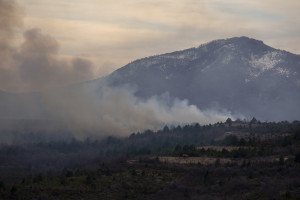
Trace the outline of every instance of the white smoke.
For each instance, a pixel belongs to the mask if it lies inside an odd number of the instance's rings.
[[[32,29],[24,32],[24,41],[19,47],[13,47],[15,31],[20,29],[20,25],[22,21],[22,12],[14,0],[0,0],[0,90],[11,91],[39,91],[48,90],[47,92],[42,93],[41,106],[40,108],[35,101],[26,103],[22,101],[15,106],[9,99],[7,104],[1,99],[0,105],[5,111],[9,104],[11,109],[9,114],[7,111],[1,113],[3,118],[16,113],[18,118],[22,118],[22,116],[35,116],[34,113],[38,113],[46,108],[47,117],[43,116],[43,120],[49,118],[56,122],[63,122],[63,128],[70,132],[74,133],[77,138],[85,138],[89,136],[101,137],[108,135],[127,135],[133,132],[148,129],[156,129],[160,128],[166,124],[180,124],[197,122],[201,124],[213,123],[219,121],[223,121],[230,116],[228,112],[218,112],[214,110],[209,110],[201,111],[195,106],[189,104],[187,100],[182,100],[170,97],[167,93],[162,95],[152,97],[148,99],[141,99],[134,96],[135,90],[128,86],[120,88],[109,87],[105,83],[95,88],[91,88],[86,86],[80,87],[70,87],[48,91],[54,88],[87,80],[93,77],[93,63],[88,60],[79,57],[69,58],[62,58],[59,54],[59,44],[54,38],[38,29]],[[22,127],[18,124],[8,128],[9,132],[13,129],[25,131],[26,130],[44,133],[55,132],[55,129],[43,124],[35,127],[30,126]],[[34,119],[38,121],[42,119]]]
[[[126,87],[118,88],[103,85],[96,89],[85,88],[55,91],[51,93],[44,94],[44,98],[47,102],[48,108],[54,118],[64,122],[69,130],[74,133],[76,137],[81,138],[89,136],[100,137],[108,135],[113,135],[124,136],[134,132],[149,129],[155,130],[161,128],[165,125],[174,125],[192,123],[197,122],[201,124],[206,124],[224,121],[229,117],[233,117],[227,112],[221,112],[214,110],[209,110],[201,111],[194,105],[190,105],[187,100],[182,100],[170,97],[167,93],[158,96],[154,96],[148,99],[140,99],[134,95],[135,90],[127,86]]]

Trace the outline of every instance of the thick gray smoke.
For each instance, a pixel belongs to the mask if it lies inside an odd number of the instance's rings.
[[[134,95],[135,90],[128,86],[124,86],[121,88],[110,87],[103,83],[96,87],[90,85],[67,87],[41,93],[42,105],[37,105],[32,103],[30,107],[22,108],[22,113],[29,113],[30,120],[0,120],[0,137],[1,141],[10,143],[17,142],[31,141],[36,138],[55,140],[74,137],[78,139],[83,140],[88,137],[93,138],[102,138],[108,136],[127,136],[133,132],[142,131],[149,129],[154,130],[160,129],[167,125],[182,125],[197,122],[201,124],[206,124],[224,121],[229,117],[233,118],[229,112],[223,111],[209,110],[201,111],[195,106],[189,104],[187,100],[182,100],[171,97],[167,93],[146,99],[139,98]],[[38,109],[43,110],[46,114],[39,118],[34,117]],[[1,113],[0,107],[0,113],[3,117],[6,113]]]
[[[22,11],[13,0],[0,0],[0,82],[0,90],[11,91],[16,92],[39,91],[90,79],[93,77],[93,67],[91,62],[85,59],[78,57],[68,59],[60,57],[58,53],[59,49],[59,45],[57,41],[49,35],[44,34],[38,29],[32,29],[24,32],[24,41],[21,45],[16,47],[14,42],[16,32],[21,30],[20,26],[22,21]]]
[[[14,38],[13,36],[15,31],[16,31],[16,27],[20,26],[21,22],[21,19],[19,9],[16,4],[12,1],[6,0],[8,1],[2,0],[0,0],[0,81],[1,89],[7,88],[3,85],[6,85],[13,76],[14,73],[10,66],[11,65],[13,60],[12,57],[14,50],[12,47],[12,43]]]
[[[149,129],[154,129],[162,128],[165,124],[172,125],[177,125],[198,122],[202,124],[207,124],[221,121],[225,121],[228,116],[233,117],[227,112],[222,112],[210,110],[204,111],[200,111],[195,105],[189,105],[188,100],[180,100],[175,98],[171,98],[167,93],[144,100],[138,98],[134,95],[134,91],[131,87],[116,88],[108,87],[103,84],[101,88],[97,88],[97,92],[90,92],[94,90],[90,88],[71,90],[63,90],[45,94],[45,98],[52,114],[55,118],[64,122],[67,128],[79,138],[84,138],[88,134],[96,137],[108,135],[127,135],[133,132]]]
[[[96,89],[87,84],[77,87],[58,87],[90,79],[93,74],[93,64],[88,60],[77,57],[71,59],[61,58],[59,54],[59,44],[55,39],[38,29],[33,29],[23,32],[24,40],[22,44],[16,47],[14,43],[14,34],[19,28],[22,20],[21,11],[13,0],[0,0],[0,90],[11,91],[41,91],[41,99],[35,100],[39,97],[26,96],[25,100],[15,101],[17,96],[7,96],[0,101],[0,119],[5,119],[8,115],[10,120],[19,119],[35,119],[33,125],[28,123],[19,127],[21,123],[9,126],[9,131],[16,130],[45,133],[57,132],[58,128],[71,134],[78,138],[84,138],[93,136],[98,137],[109,135],[127,135],[131,132],[162,128],[164,124],[182,124],[196,122],[206,124],[226,120],[230,113],[213,111],[200,111],[195,105],[189,105],[187,100],[174,99],[167,94],[152,97],[146,100],[137,98],[134,94],[135,90],[128,86],[120,88],[111,88],[104,83]],[[3,127],[8,123],[1,121]],[[59,126],[52,125],[59,121]],[[44,121],[50,119],[51,123]],[[30,99],[36,99],[30,103]],[[10,98],[14,99],[13,103]]]

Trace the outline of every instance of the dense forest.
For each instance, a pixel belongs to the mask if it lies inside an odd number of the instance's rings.
[[[28,142],[13,144],[0,144],[0,199],[132,199],[291,199],[300,199],[300,181],[298,177],[300,170],[300,122],[260,122],[254,118],[250,121],[232,120],[228,118],[225,123],[219,123],[206,125],[194,124],[172,127],[165,126],[163,129],[155,131],[149,130],[132,134],[127,137],[109,137],[99,140],[88,138],[83,141],[74,138],[65,140]]]

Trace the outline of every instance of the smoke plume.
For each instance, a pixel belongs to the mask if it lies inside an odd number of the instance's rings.
[[[188,101],[170,97],[167,93],[147,99],[139,99],[134,94],[136,90],[129,86],[118,88],[108,86],[105,82],[95,88],[88,84],[81,84],[84,86],[58,87],[90,79],[93,75],[93,65],[89,60],[78,57],[67,59],[59,56],[59,44],[52,36],[43,33],[39,28],[23,31],[24,40],[21,45],[15,47],[15,33],[21,30],[22,19],[21,10],[13,0],[0,0],[0,90],[19,92],[38,91],[43,91],[34,97],[34,101],[30,102],[31,98],[30,94],[25,97],[21,95],[23,99],[12,102],[9,96],[1,99],[0,106],[0,119],[5,119],[8,115],[10,120],[16,118],[37,120],[32,124],[19,127],[21,123],[9,126],[18,131],[45,133],[51,133],[59,131],[71,133],[77,138],[96,137],[102,137],[106,135],[127,135],[131,132],[162,128],[164,124],[177,124],[197,122],[205,124],[226,120],[230,113],[221,114],[215,111],[200,111],[195,105],[189,105]],[[63,125],[47,127],[48,122],[40,120],[51,119],[51,123],[58,122]]]
[[[41,33],[43,32],[37,28],[27,30],[23,33],[24,41],[20,46],[15,46],[15,37],[17,31],[22,31],[21,27],[22,21],[22,11],[13,0],[0,0],[0,73],[0,90],[15,92],[39,91],[54,88],[62,85],[66,85],[93,78],[93,68],[92,64],[89,60],[78,57],[67,59],[68,58],[63,58],[58,54],[59,50],[59,45],[57,41],[49,35]]]
[[[132,87],[126,86],[119,88],[107,86],[104,82],[99,88],[88,88],[88,87],[72,89],[49,92],[44,94],[47,101],[47,105],[54,118],[64,122],[69,131],[73,133],[78,138],[83,138],[87,135],[94,137],[100,137],[110,135],[121,135],[125,136],[133,132],[149,129],[155,130],[161,128],[165,125],[179,125],[196,122],[203,124],[213,123],[226,120],[230,113],[211,110],[201,111],[195,106],[189,104],[187,100],[182,100],[172,97],[167,93],[158,96],[154,96],[148,99],[140,99],[134,95],[135,91]]]

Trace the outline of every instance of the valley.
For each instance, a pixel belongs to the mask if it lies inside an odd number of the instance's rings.
[[[141,133],[133,133],[129,137],[119,138],[109,137],[102,140],[92,140],[78,141],[74,139],[63,142],[43,142],[27,144],[1,145],[0,152],[0,198],[5,199],[100,199],[225,199],[237,199],[297,199],[300,195],[298,174],[300,169],[300,125],[299,121],[272,123],[255,121],[242,123],[248,126],[240,126],[241,122],[227,120],[229,123],[219,123],[203,126],[196,124],[174,127],[169,127],[156,131],[147,130]]]

